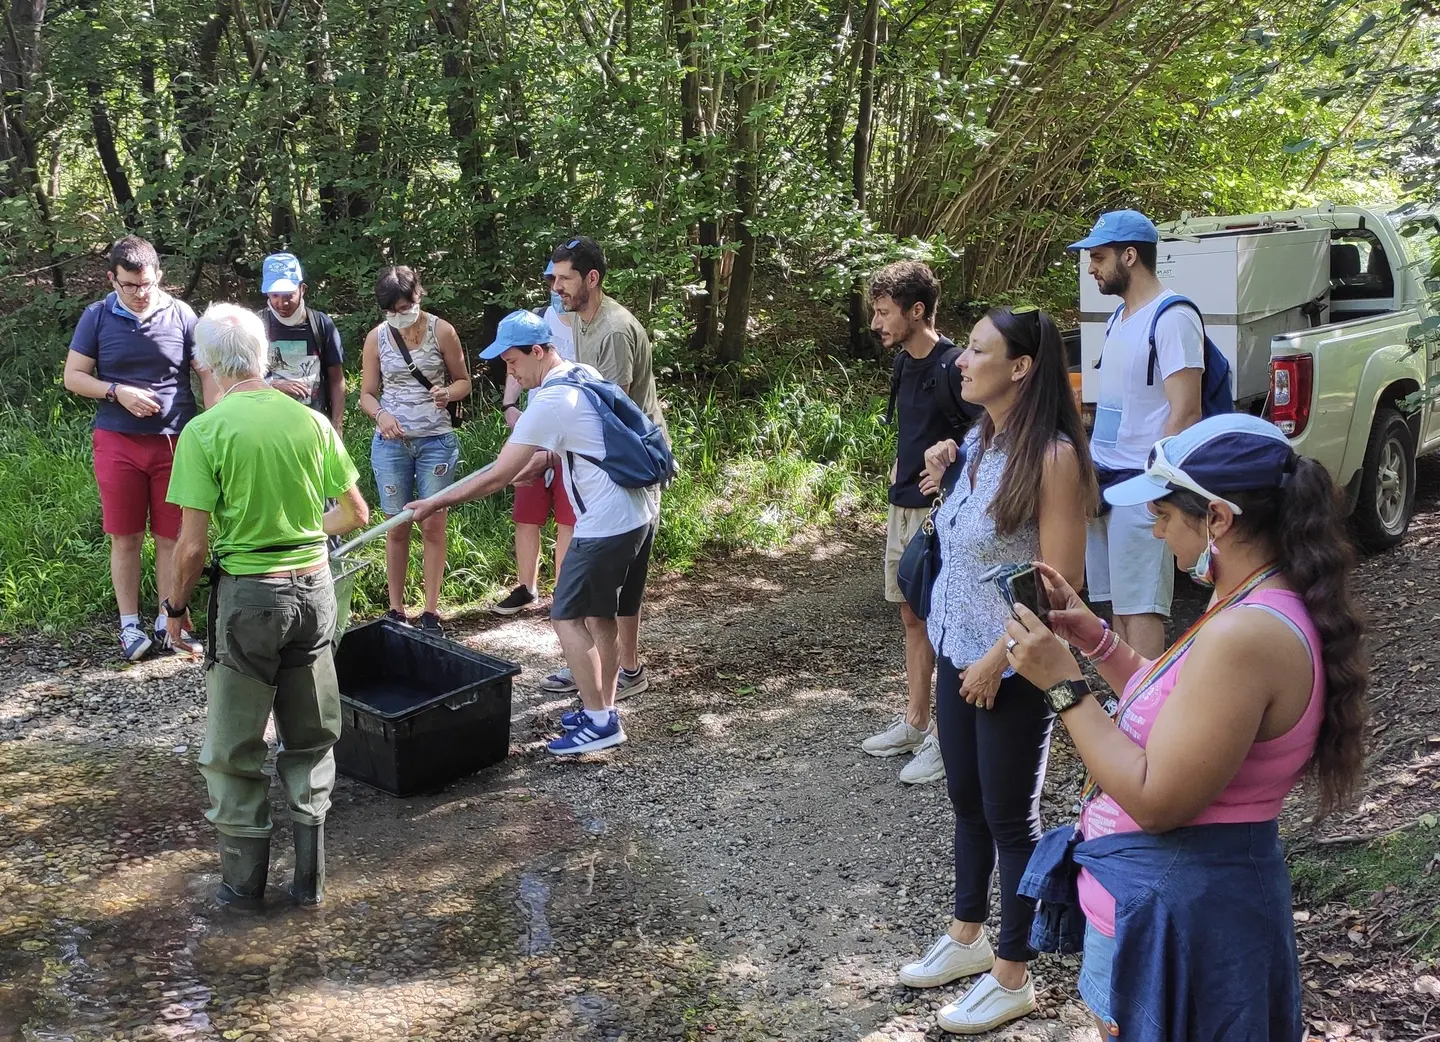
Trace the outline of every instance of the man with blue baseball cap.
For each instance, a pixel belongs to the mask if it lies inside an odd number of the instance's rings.
[[[1088,269],[1103,294],[1118,296],[1124,303],[1111,319],[1099,362],[1099,391],[1090,448],[1102,490],[1141,471],[1155,441],[1178,433],[1200,420],[1204,365],[1203,328],[1199,314],[1188,306],[1163,307],[1166,299],[1176,296],[1155,277],[1159,237],[1155,224],[1136,210],[1103,213],[1088,236],[1070,245],[1069,249],[1088,251]],[[1173,597],[1174,558],[1164,542],[1151,537],[1152,521],[1143,505],[1105,505],[1087,533],[1086,577],[1091,602],[1111,601],[1116,634],[1143,656],[1154,659],[1165,649],[1165,625]],[[1153,325],[1157,366],[1150,368],[1150,338]]]
[[[330,316],[306,305],[303,269],[298,258],[290,253],[278,253],[265,257],[262,266],[261,292],[267,296],[267,307],[260,312],[270,345],[270,360],[266,379],[269,384],[328,417],[337,432],[342,431],[346,400],[341,338]]]
[[[499,323],[495,341],[480,354],[481,359],[503,358],[508,374],[530,393],[528,404],[495,462],[432,497],[407,504],[420,520],[437,510],[485,497],[513,483],[532,480],[549,468],[559,469],[577,516],[573,537],[552,598],[551,619],[584,707],[561,717],[567,733],[547,745],[552,754],[567,755],[604,750],[627,740],[614,704],[620,663],[617,617],[639,615],[658,512],[656,501],[647,489],[618,484],[604,465],[611,452],[599,407],[581,384],[603,380],[593,367],[565,361],[555,351],[546,322],[533,311],[514,311]],[[644,423],[642,414],[614,384],[603,385],[615,394],[617,416],[622,404]]]

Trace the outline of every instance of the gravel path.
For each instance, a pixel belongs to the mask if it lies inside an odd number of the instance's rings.
[[[938,1040],[932,1012],[961,989],[914,992],[895,983],[895,967],[924,950],[948,919],[952,817],[941,784],[911,788],[896,780],[902,761],[867,758],[857,745],[898,711],[903,680],[899,620],[878,594],[882,532],[858,526],[800,542],[782,552],[729,558],[657,583],[642,638],[652,689],[623,703],[629,744],[579,762],[555,762],[541,749],[565,703],[541,694],[534,684],[562,660],[545,617],[455,619],[450,635],[480,650],[518,661],[509,761],[436,794],[399,801],[342,778],[329,824],[330,899],[319,913],[292,911],[277,895],[262,920],[231,920],[206,906],[215,867],[195,760],[204,728],[199,667],[177,658],[116,667],[107,641],[61,649],[30,637],[0,641],[0,1038],[118,1039],[547,1039]],[[1094,1038],[1074,991],[1075,960],[1042,958],[1035,967],[1041,1012],[994,1037],[1054,1042]],[[1045,799],[1047,824],[1068,818],[1079,784],[1074,754],[1058,728]],[[280,827],[271,887],[288,881],[288,838]],[[1386,583],[1405,555],[1367,561],[1373,583]],[[1425,525],[1437,516],[1432,472]]]

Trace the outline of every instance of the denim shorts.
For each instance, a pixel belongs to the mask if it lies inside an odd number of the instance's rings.
[[[1115,953],[1115,939],[1104,934],[1087,921],[1084,938],[1084,955],[1078,983],[1080,996],[1095,1016],[1113,1030],[1115,1026],[1111,1011],[1111,989],[1113,962]]]
[[[408,502],[418,498],[427,498],[442,491],[454,481],[459,455],[458,437],[452,432],[440,435],[386,440],[377,432],[371,440],[371,462],[383,514],[392,516],[400,512]]]

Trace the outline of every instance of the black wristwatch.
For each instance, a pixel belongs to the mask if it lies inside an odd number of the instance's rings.
[[[1045,698],[1051,709],[1058,714],[1072,708],[1081,702],[1092,691],[1086,679],[1064,680],[1045,690]]]
[[[168,598],[164,598],[161,605],[167,617],[182,617],[190,610],[188,605],[178,608],[172,605]]]
[[[502,413],[513,408],[518,410],[519,408],[518,403],[514,402],[504,402],[500,407]]]
[[[118,382],[111,382],[105,394],[105,400],[112,403],[117,402],[117,394]]]

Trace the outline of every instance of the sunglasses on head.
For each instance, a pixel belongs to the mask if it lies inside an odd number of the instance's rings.
[[[1215,494],[1202,486],[1183,471],[1172,464],[1166,459],[1164,450],[1169,438],[1165,438],[1158,441],[1152,450],[1144,471],[1145,475],[1161,479],[1171,488],[1187,490],[1203,497],[1209,502],[1217,502],[1226,505],[1236,514],[1242,513],[1241,508],[1231,501]]]

